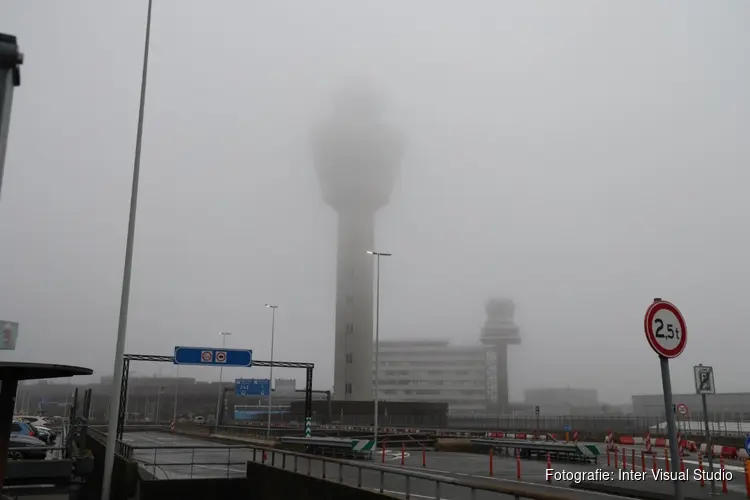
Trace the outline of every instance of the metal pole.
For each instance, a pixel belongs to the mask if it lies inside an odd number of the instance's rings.
[[[702,393],[701,398],[707,443],[709,471],[709,475],[711,479],[711,495],[716,496],[716,489],[715,480],[713,476],[714,472],[713,455],[713,447],[708,415],[706,395]]]
[[[14,87],[20,85],[20,71],[19,67],[23,61],[23,55],[19,52],[16,37],[14,36],[0,33],[0,191],[1,193],[5,159],[10,122],[11,109]]]
[[[275,326],[275,311],[278,306],[268,305],[272,310],[271,345],[269,383],[268,406],[267,434],[266,439],[270,441],[271,431],[272,398],[273,386],[273,366],[274,348]]]
[[[156,403],[155,415],[154,419],[156,424],[158,424],[160,415],[159,414],[160,404],[163,387],[164,386],[160,385],[158,391]]]
[[[152,10],[152,0],[149,0],[147,12],[140,100],[134,160],[129,217],[126,245],[120,310],[114,367],[106,444],[102,485],[102,500],[109,500],[110,496],[117,432],[117,418],[119,411],[123,372],[124,352],[126,337],[130,287],[138,193],[145,103]]]
[[[174,395],[173,412],[173,421],[176,425],[177,419],[177,406],[179,390],[179,371],[180,365],[177,365],[177,369],[175,387]]]
[[[223,380],[223,364],[220,368],[220,377],[218,390],[216,410],[215,414],[215,418],[216,426],[220,425],[219,419],[223,396],[222,390]],[[227,332],[219,332],[222,336],[222,348],[224,349],[226,346],[226,338],[229,333]]]
[[[665,407],[669,445],[672,465],[672,470],[676,475],[680,470],[680,462],[679,449],[677,441],[677,432],[675,418],[675,413],[673,409],[671,381],[669,367],[669,361],[667,358],[660,356],[660,360]],[[675,500],[683,500],[682,487],[682,483],[678,478],[674,482]]]
[[[377,450],[378,439],[379,389],[379,305],[380,283],[380,253],[376,253],[376,306],[375,341],[375,375],[374,408],[374,422],[373,426],[374,438],[374,444],[372,449]]]

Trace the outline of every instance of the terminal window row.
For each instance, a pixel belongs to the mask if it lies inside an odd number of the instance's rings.
[[[442,377],[451,376],[468,376],[472,375],[476,376],[478,374],[484,375],[485,370],[457,370],[442,370],[438,372],[434,371],[426,372],[428,376]],[[391,377],[396,377],[401,376],[412,377],[419,373],[423,373],[425,372],[409,371],[393,371],[389,370],[381,372],[384,376]]]
[[[482,360],[473,359],[469,360],[457,360],[453,359],[444,361],[440,360],[426,361],[385,361],[380,359],[380,367],[393,368],[435,367],[437,362],[441,368],[476,366],[478,363],[485,364]],[[383,357],[382,352],[379,357]]]
[[[404,358],[418,357],[423,358],[452,358],[454,359],[460,356],[473,359],[482,359],[486,356],[487,352],[483,350],[470,352],[454,352],[443,350],[427,351],[421,350],[410,350],[406,349],[392,350],[385,350],[381,349],[381,353],[397,358],[399,357]]]
[[[448,387],[452,386],[459,387],[480,385],[484,386],[485,382],[485,378],[479,378],[475,379],[453,380],[409,380],[401,379],[397,380],[389,379],[379,379],[379,385],[386,386],[398,385],[403,386],[444,386]]]
[[[444,400],[448,399],[444,391],[435,389],[419,389],[415,390],[380,390],[379,392],[385,395],[426,395],[443,396],[438,399]],[[467,396],[484,396],[486,392],[482,389],[476,389],[472,390],[467,390],[461,391],[461,394]]]

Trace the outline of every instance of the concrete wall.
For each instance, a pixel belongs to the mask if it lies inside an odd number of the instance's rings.
[[[265,497],[260,497],[254,494],[257,490],[257,486],[253,485],[244,478],[206,478],[204,479],[159,480],[144,480],[140,482],[138,496],[138,500],[166,500],[170,499],[189,500],[259,499]]]
[[[139,472],[137,464],[124,459],[115,455],[112,483],[112,500],[126,500],[135,496],[139,479]],[[104,456],[105,446],[96,439],[90,437],[85,443],[95,458],[94,469],[88,480],[83,486],[79,494],[79,500],[100,500],[103,474],[104,468]]]
[[[287,471],[259,463],[247,462],[247,477],[252,482],[254,494],[253,498],[259,500],[274,500],[283,499],[306,500],[349,500],[353,499],[362,500],[380,500],[392,498],[386,495],[371,491],[355,488],[350,486]]]
[[[169,499],[192,500],[219,500],[249,498],[256,500],[276,500],[283,499],[306,500],[350,500],[354,498],[361,500],[380,500],[391,497],[374,492],[362,490],[317,478],[291,472],[258,463],[248,462],[247,467],[247,478],[216,478],[173,480],[141,480],[138,493],[138,500],[162,500]]]

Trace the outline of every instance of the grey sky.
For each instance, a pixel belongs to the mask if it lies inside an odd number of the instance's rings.
[[[511,349],[511,399],[519,400],[523,388],[567,385],[599,388],[601,399],[620,403],[630,394],[660,392],[659,366],[642,333],[643,312],[655,295],[676,302],[688,319],[689,346],[672,368],[675,391],[692,390],[692,364],[714,364],[719,391],[744,390],[750,323],[748,197],[750,146],[750,4],[744,1],[473,1],[348,2],[156,0],[127,351],[170,354],[174,345],[219,345],[218,330],[233,331],[230,346],[253,348],[258,359],[269,357],[270,313],[262,304],[279,303],[275,358],[316,363],[316,388],[332,384],[336,213],[322,202],[313,164],[309,129],[328,108],[334,91],[352,78],[369,77],[383,92],[390,122],[404,133],[407,146],[401,175],[389,205],[378,216],[377,249],[395,254],[382,264],[381,331],[383,338],[439,337],[474,343],[484,320],[483,302],[492,295],[515,299],[523,344]],[[126,2],[11,0],[0,6],[0,31],[16,34],[27,58],[16,93],[0,212],[0,318],[21,321],[18,349],[0,358],[83,364],[103,374],[111,371],[117,325],[145,19],[146,0]],[[219,376],[206,369],[189,372],[204,378]],[[145,364],[133,369],[152,374],[158,367]],[[280,376],[303,378],[303,373],[279,371]]]

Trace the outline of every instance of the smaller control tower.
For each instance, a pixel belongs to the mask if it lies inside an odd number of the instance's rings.
[[[487,318],[481,330],[480,340],[484,345],[494,346],[494,373],[488,373],[488,385],[492,396],[488,402],[488,406],[495,405],[494,410],[501,415],[509,412],[508,365],[508,346],[520,344],[519,328],[514,322],[515,305],[511,299],[493,299],[486,302],[485,309]],[[487,366],[493,365],[490,361]]]

